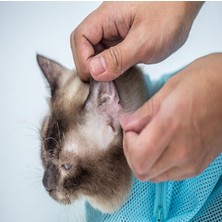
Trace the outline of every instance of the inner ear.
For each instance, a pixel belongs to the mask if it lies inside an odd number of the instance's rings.
[[[90,84],[90,93],[86,103],[87,105],[88,112],[89,112],[97,118],[96,116],[98,115],[102,116],[103,123],[111,127],[114,133],[119,126],[119,122],[118,117],[121,111],[121,107],[118,92],[114,82],[96,82],[95,80],[91,79]]]
[[[112,108],[114,108],[119,105],[120,102],[118,93],[115,85],[114,82],[98,82],[92,79],[91,78],[90,85],[90,98],[89,98],[94,105],[99,109],[108,109],[113,106],[115,106]]]

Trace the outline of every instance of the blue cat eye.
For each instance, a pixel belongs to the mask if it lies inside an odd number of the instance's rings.
[[[68,163],[66,163],[61,166],[66,170],[70,170],[72,168],[72,164]]]

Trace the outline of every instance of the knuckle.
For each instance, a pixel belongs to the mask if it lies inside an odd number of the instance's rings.
[[[75,31],[76,30],[73,30],[70,35],[70,41],[72,41],[74,39]]]
[[[188,163],[190,158],[189,159],[189,154],[186,148],[184,147],[180,147],[178,150],[176,157],[177,161],[180,165],[183,164]]]
[[[145,182],[147,180],[145,175],[136,175],[136,176],[140,181]]]
[[[142,43],[141,48],[139,55],[138,56],[140,61],[146,64],[148,64],[156,60],[153,58],[155,54],[156,48],[155,49],[155,44],[153,44],[152,38],[151,40],[147,42],[145,46],[146,46],[146,50],[143,49],[144,45]]]
[[[173,179],[175,175],[174,176],[174,172],[169,170],[170,171],[165,172],[161,177],[163,179],[164,178],[165,180],[169,179],[167,180]]]
[[[144,168],[144,163],[141,161],[137,161],[135,162],[134,163],[134,173],[137,178],[142,181],[144,181],[146,178],[146,174],[144,169],[145,167]]]
[[[151,178],[150,181],[155,183],[159,182],[163,182],[168,180],[172,180],[174,178],[170,175],[169,174],[168,172],[167,172],[163,174],[154,178]]]
[[[114,46],[116,47],[110,47],[108,51],[109,52],[108,57],[109,55],[109,62],[110,66],[107,68],[111,69],[109,71],[113,73],[113,74],[117,76],[117,75],[121,73],[122,69],[122,56],[121,51],[118,46]]]
[[[145,176],[147,175],[141,172],[137,172],[135,171],[134,173],[137,178],[141,181],[146,181],[147,177]]]
[[[71,46],[74,48],[77,43],[80,39],[82,35],[81,29],[79,26],[75,28],[71,33],[70,38]]]
[[[191,164],[187,169],[187,177],[194,177],[200,174],[201,173],[201,169],[196,165],[195,164]]]
[[[168,124],[170,125],[170,129],[172,134],[175,135],[180,131],[181,125],[180,121],[176,118],[170,117],[168,117]]]
[[[70,35],[70,43],[72,50],[74,47],[74,34],[75,36],[74,32],[74,30]]]
[[[154,100],[152,96],[150,99],[145,102],[144,107],[145,110],[148,115],[149,113],[152,117],[154,113]]]
[[[73,43],[74,43],[77,37],[77,28],[73,31],[72,32],[70,36],[70,42]]]

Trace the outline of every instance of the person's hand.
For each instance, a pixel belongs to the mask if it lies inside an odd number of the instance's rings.
[[[202,4],[201,2],[106,2],[93,12],[75,29],[71,35],[71,45],[74,59],[77,71],[82,80],[88,81],[90,73],[96,81],[109,81],[115,79],[130,67],[138,63],[156,63],[161,61],[167,57],[180,47],[184,43],[188,36],[192,23]]]
[[[134,113],[127,115],[121,119],[121,124],[124,130],[124,152],[130,167],[136,176],[141,180],[148,180],[156,182],[171,180],[179,180],[195,176],[202,172],[222,151],[222,53],[220,53],[206,56],[196,60],[178,74],[170,79],[157,94],[156,94],[140,108]]]

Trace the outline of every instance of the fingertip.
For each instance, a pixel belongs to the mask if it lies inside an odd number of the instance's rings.
[[[90,62],[90,74],[94,80],[99,81],[111,81],[115,79],[117,77],[111,73],[106,69],[106,65],[104,60],[99,58],[93,58]]]
[[[127,131],[127,127],[130,121],[130,119],[131,113],[123,113],[119,116],[119,120],[121,127],[125,130],[123,131]]]
[[[132,131],[136,133],[140,133],[146,125],[150,122],[152,117],[150,116],[140,117],[135,113],[127,113],[129,114],[124,114],[119,117],[120,124],[123,129],[127,132],[128,131]]]
[[[104,58],[100,55],[96,55],[98,56],[93,57],[90,62],[90,71],[91,75],[95,77],[102,74],[107,70],[106,65]]]
[[[75,46],[74,41],[76,33],[76,30],[75,30],[71,32],[70,37],[70,44],[72,51],[73,54],[74,52],[74,50]]]
[[[100,81],[111,81],[119,77],[125,70],[131,66],[127,67],[123,66],[122,61],[121,51],[119,45],[121,44],[118,44],[114,46],[102,51],[102,52],[94,57],[90,62],[90,73],[95,80]]]

